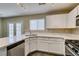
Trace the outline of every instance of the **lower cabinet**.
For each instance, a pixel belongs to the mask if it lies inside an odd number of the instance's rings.
[[[25,42],[25,56],[28,56],[26,55],[30,52],[29,43],[30,45],[29,40],[30,39],[26,39]]]
[[[37,50],[37,38],[35,37],[31,37],[25,40],[25,55],[26,57],[29,53]]]
[[[51,53],[55,53],[65,55],[65,43],[64,45],[65,41],[63,38],[55,38],[51,37],[53,38],[43,37],[33,37],[29,38],[29,39],[25,41],[25,55],[26,55],[31,52],[38,50],[40,51],[44,51],[45,53],[45,51]]]
[[[41,38],[39,36],[38,41],[38,50],[44,51],[48,52],[61,54],[65,55],[65,43],[64,45],[65,41],[63,38],[52,38],[54,37],[50,38],[43,38],[45,37]]]
[[[37,38],[33,37],[31,38],[29,38],[29,42],[30,40],[29,45],[30,52],[37,50]]]
[[[62,54],[65,55],[65,48],[63,43],[62,43],[52,42],[54,43],[49,43],[48,46],[48,51],[54,53]]]
[[[5,47],[1,48],[0,49],[0,56],[7,56],[7,48]]]
[[[41,51],[48,51],[48,43],[43,41],[44,42],[38,42],[38,50]]]

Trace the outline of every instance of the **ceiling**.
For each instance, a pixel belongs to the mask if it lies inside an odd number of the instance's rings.
[[[40,4],[40,5],[37,3],[0,3],[0,17],[8,17],[17,16],[28,15],[41,14],[49,13],[53,12],[51,13],[55,12],[54,13],[58,11],[61,12],[62,10],[68,12],[69,11],[77,5],[77,3],[52,3]]]

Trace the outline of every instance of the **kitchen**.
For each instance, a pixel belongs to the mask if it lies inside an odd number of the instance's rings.
[[[79,7],[78,3],[9,3],[11,4],[7,3],[2,3],[4,4],[0,4],[1,7],[0,7],[2,12],[0,22],[0,56],[34,56],[32,55],[37,56],[71,56],[75,55],[73,56],[78,56],[79,54],[78,39],[79,41],[79,23],[78,19],[79,15]],[[5,11],[5,9],[7,9],[8,7],[8,10]]]

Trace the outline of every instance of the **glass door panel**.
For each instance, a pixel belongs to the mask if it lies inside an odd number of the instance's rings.
[[[21,29],[22,24],[20,23],[16,23],[16,38],[17,40],[21,39],[22,30]]]
[[[9,26],[9,41],[10,43],[14,42],[14,24],[10,23],[12,24],[7,25]]]

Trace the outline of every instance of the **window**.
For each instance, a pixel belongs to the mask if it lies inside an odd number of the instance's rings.
[[[37,30],[37,20],[30,20],[30,30]]]
[[[43,19],[33,19],[31,20],[30,21],[30,30],[44,30],[45,28],[45,20]]]
[[[14,24],[9,24],[9,41],[11,44],[14,40]]]

